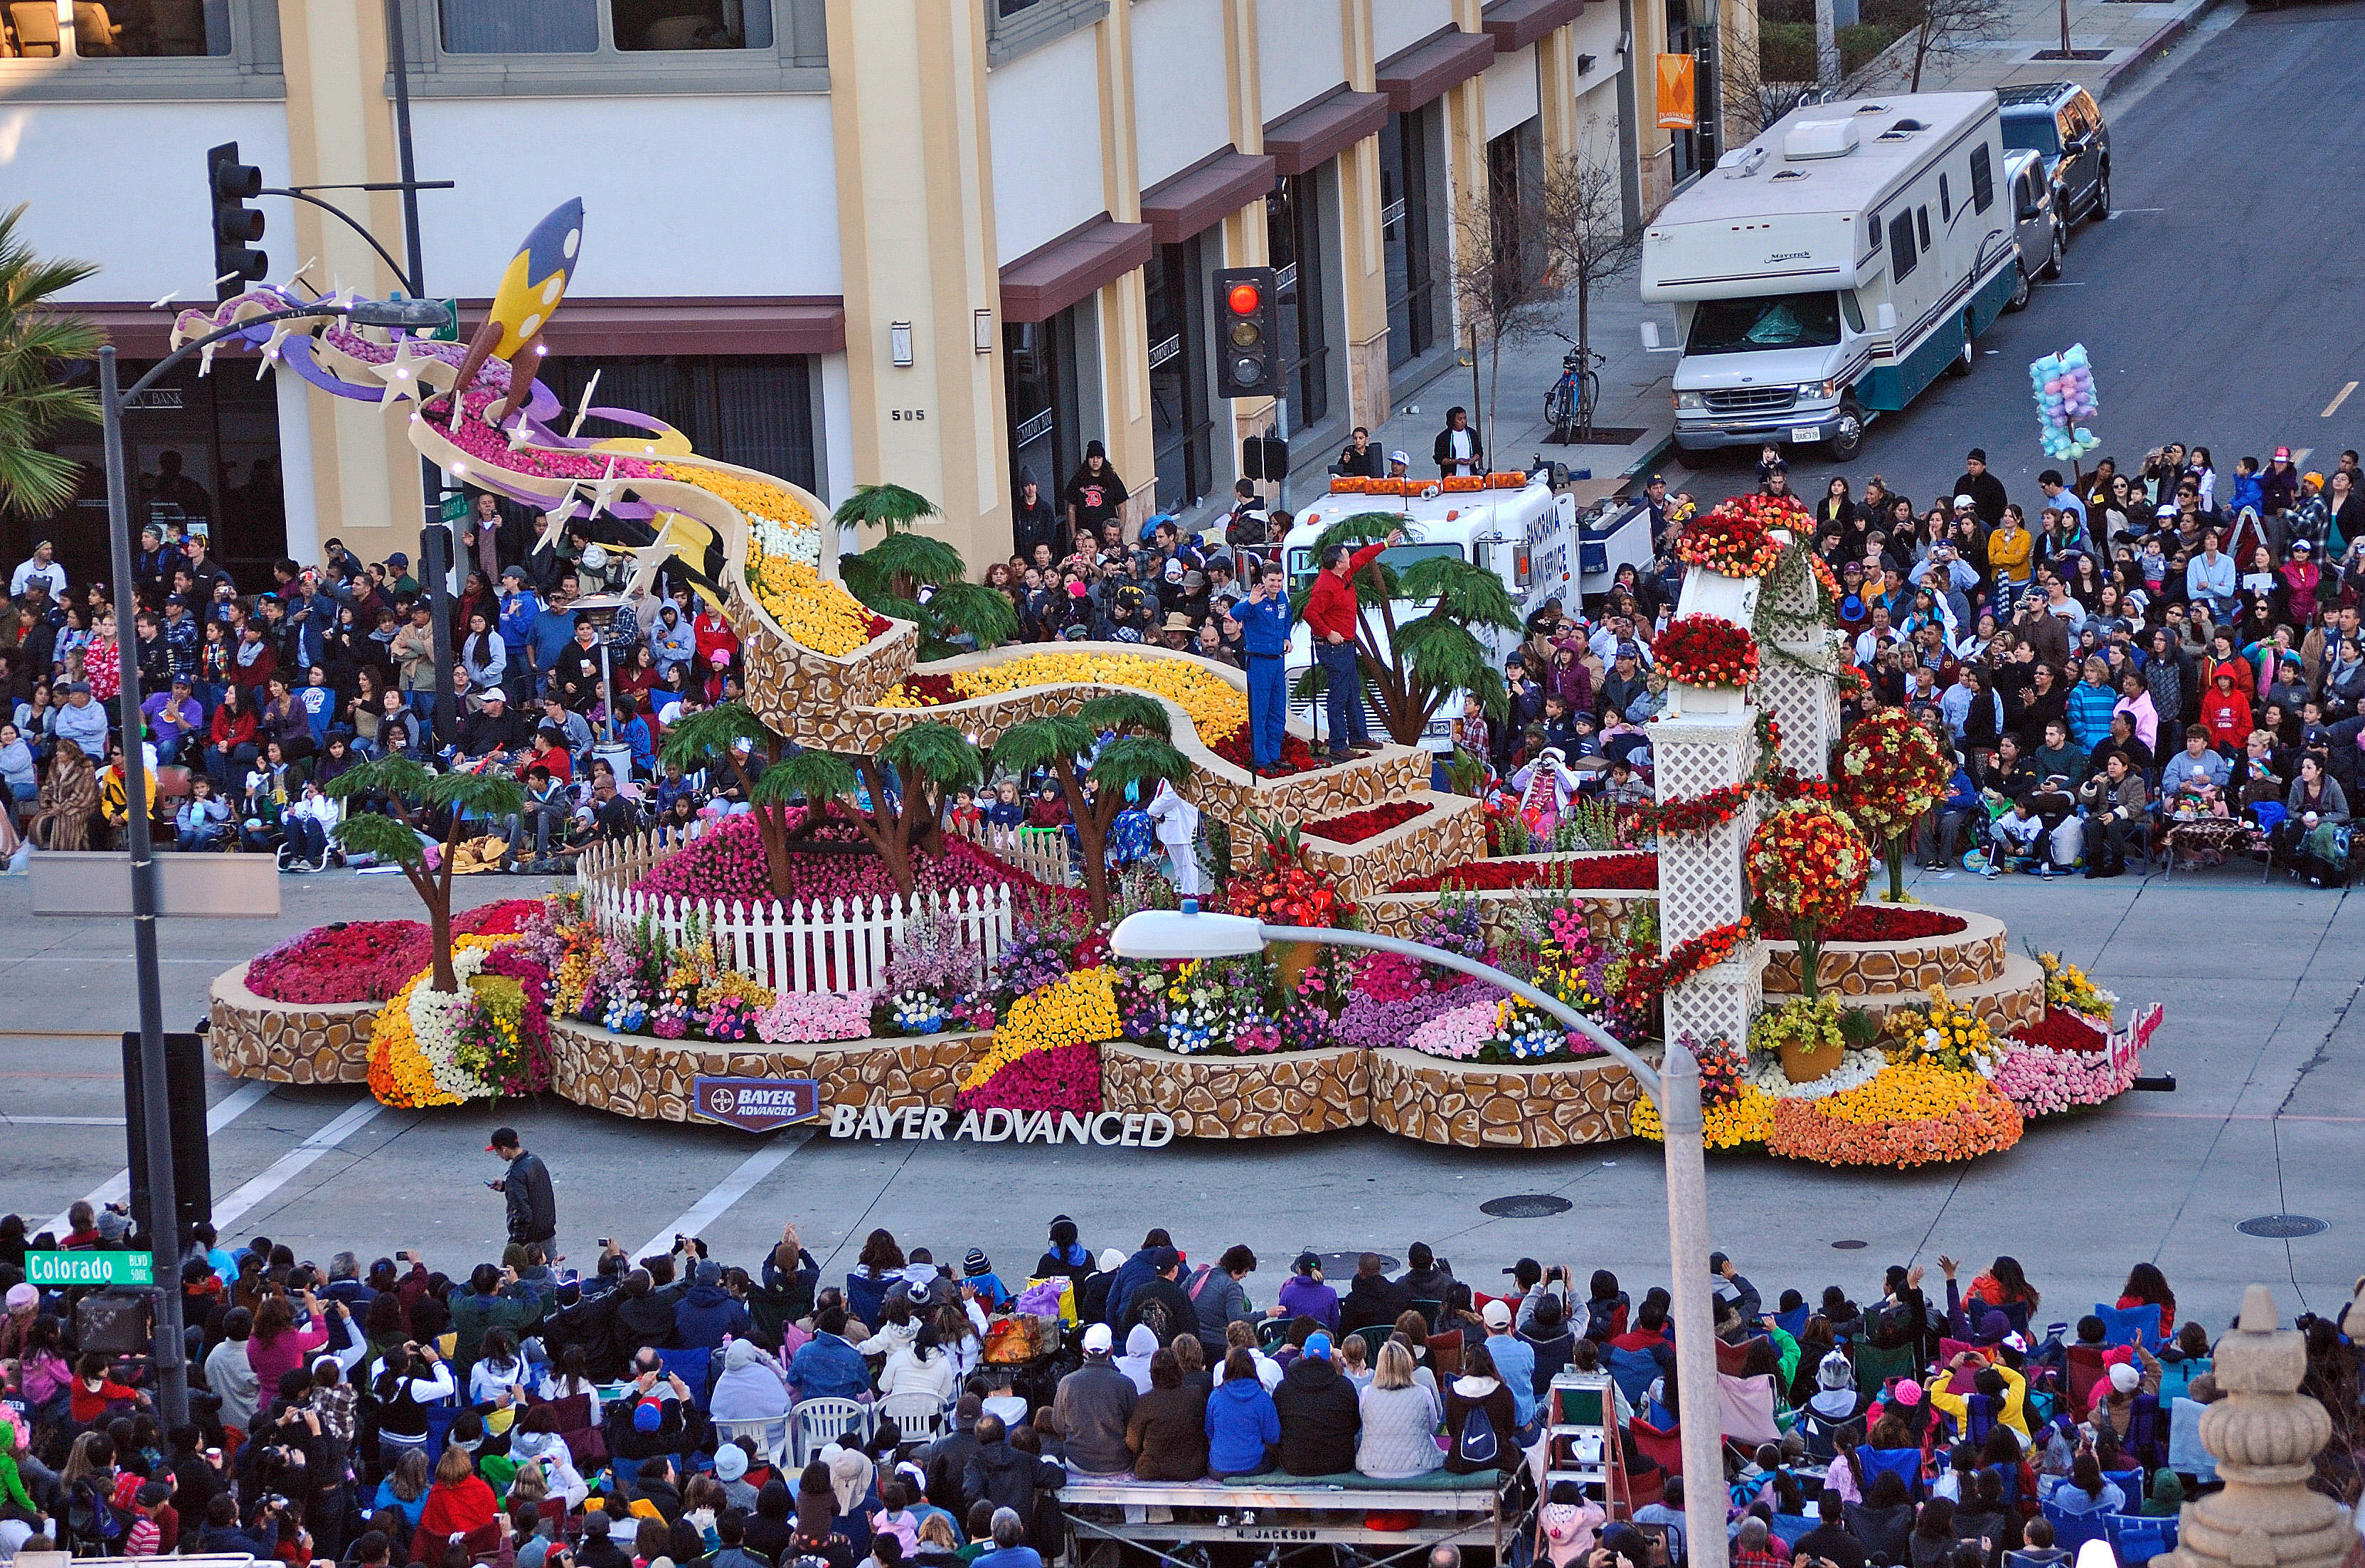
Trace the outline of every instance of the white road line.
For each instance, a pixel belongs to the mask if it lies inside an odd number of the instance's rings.
[[[635,1259],[670,1251],[675,1235],[697,1236],[705,1226],[723,1214],[813,1136],[809,1132],[776,1136],[745,1159],[693,1206],[628,1255]]]
[[[386,1107],[373,1098],[353,1105],[292,1149],[262,1172],[214,1204],[213,1224],[225,1230],[250,1210],[342,1143],[348,1137],[379,1114]]]
[[[2347,383],[2325,409],[2320,417],[2330,418],[2357,388],[2359,382],[2352,379]]]
[[[274,1086],[267,1082],[249,1082],[241,1086],[207,1109],[207,1130],[209,1138],[271,1094]],[[130,1173],[128,1167],[84,1198],[95,1209],[127,1199],[129,1193]],[[59,1214],[44,1227],[62,1236],[70,1225],[65,1213]],[[21,1122],[31,1118],[16,1118]]]
[[[0,1114],[0,1126],[126,1126],[128,1122],[123,1117],[13,1115]]]
[[[2302,466],[2313,452],[2312,446],[2300,446],[2292,449],[2292,462],[2295,469]]]

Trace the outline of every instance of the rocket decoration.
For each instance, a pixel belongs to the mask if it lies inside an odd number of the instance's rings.
[[[511,368],[510,391],[500,406],[487,409],[488,422],[498,428],[524,403],[534,379],[533,361],[541,354],[540,334],[564,297],[580,246],[584,218],[583,202],[577,197],[559,206],[537,224],[505,269],[486,319],[472,337],[454,386],[453,421],[456,429],[465,392],[477,370],[488,357],[505,360]]]

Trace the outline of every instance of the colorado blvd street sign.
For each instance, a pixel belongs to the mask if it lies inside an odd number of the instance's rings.
[[[816,1117],[819,1110],[818,1081],[802,1079],[717,1078],[701,1077],[694,1079],[693,1106],[697,1115],[751,1133],[764,1133]]]
[[[38,1286],[153,1286],[152,1253],[91,1250],[28,1252],[26,1272],[28,1282]]]

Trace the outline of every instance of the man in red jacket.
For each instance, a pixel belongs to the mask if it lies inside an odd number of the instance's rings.
[[[1336,762],[1377,750],[1369,738],[1362,694],[1362,678],[1356,656],[1357,598],[1351,578],[1389,548],[1402,543],[1402,530],[1397,528],[1383,541],[1351,553],[1344,544],[1330,544],[1323,553],[1320,571],[1309,594],[1302,617],[1313,640],[1316,659],[1325,672],[1329,757]]]

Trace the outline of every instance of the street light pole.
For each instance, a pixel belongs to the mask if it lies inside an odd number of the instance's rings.
[[[140,1086],[149,1211],[141,1219],[152,1254],[159,1300],[151,1345],[161,1417],[167,1432],[187,1424],[188,1389],[179,1274],[181,1242],[171,1129],[157,931],[160,906],[148,802],[137,638],[118,635],[119,667],[118,722],[121,727],[140,1032]],[[112,572],[120,596],[132,592],[134,565],[115,346],[108,344],[98,354]]]
[[[1182,912],[1145,911],[1126,918],[1112,935],[1111,947],[1119,957],[1150,959],[1188,959],[1245,955],[1272,942],[1295,942],[1387,952],[1469,975],[1509,991],[1588,1039],[1627,1067],[1659,1108],[1664,1134],[1677,1387],[1685,1473],[1698,1478],[1687,1491],[1685,1514],[1691,1568],[1725,1568],[1728,1558],[1714,1322],[1709,1273],[1703,1117],[1697,1062],[1681,1044],[1670,1042],[1656,1070],[1599,1025],[1549,993],[1494,967],[1452,951],[1366,931],[1266,925],[1247,917],[1199,913],[1194,900],[1185,900]]]

